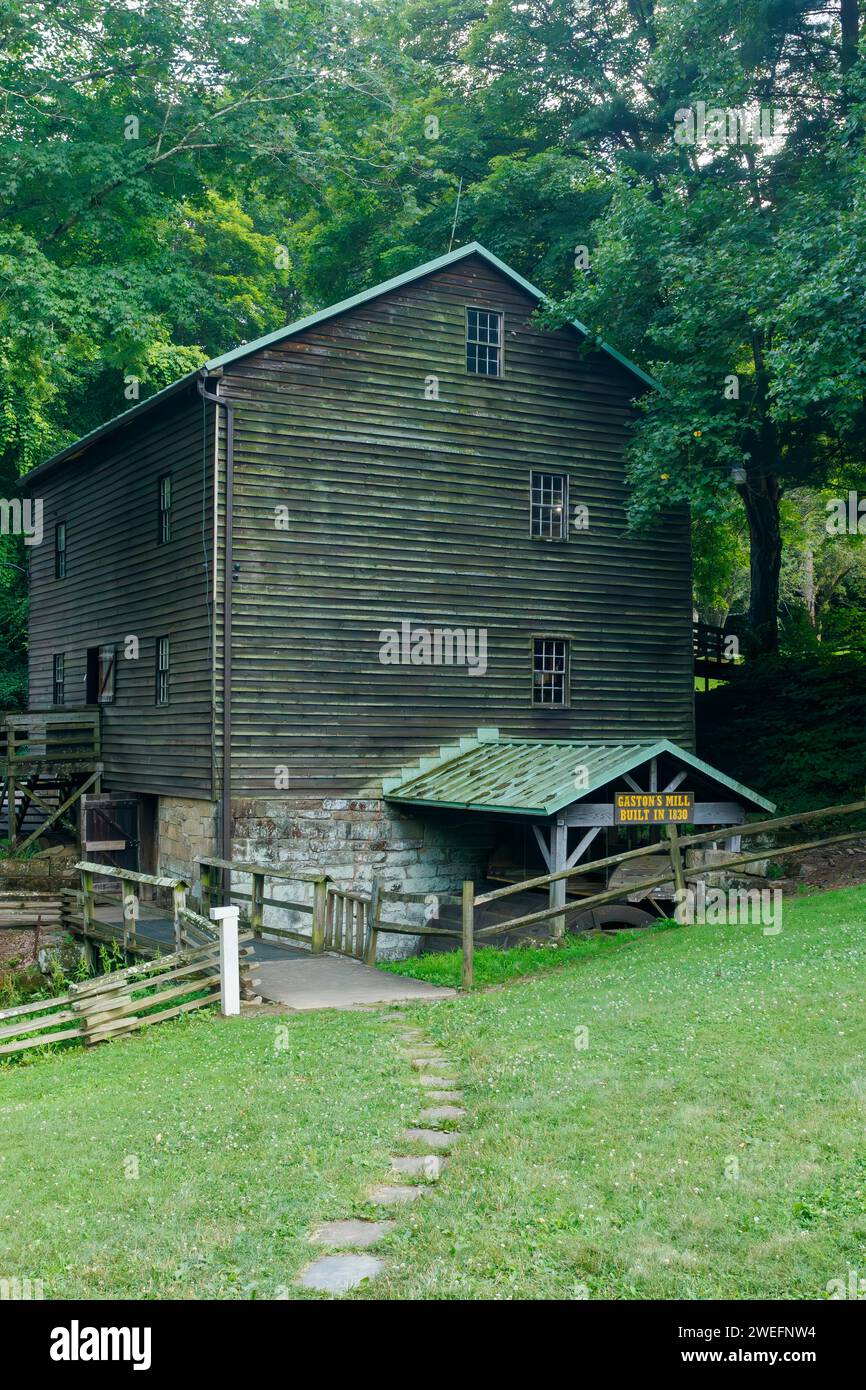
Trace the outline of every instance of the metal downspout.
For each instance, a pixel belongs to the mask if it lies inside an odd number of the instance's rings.
[[[224,552],[223,677],[223,745],[221,813],[221,858],[231,860],[231,788],[232,766],[231,752],[232,678],[232,582],[233,560],[233,486],[234,464],[234,403],[205,389],[206,371],[202,370],[197,383],[199,395],[226,411],[225,537]]]

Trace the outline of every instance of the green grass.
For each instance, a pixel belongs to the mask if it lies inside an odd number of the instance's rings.
[[[415,1091],[389,1027],[374,1014],[356,1013],[221,1020],[209,1011],[103,1047],[55,1054],[29,1066],[0,1070],[0,1277],[43,1279],[45,1298],[306,1298],[291,1282],[311,1253],[306,1234],[315,1222],[364,1212],[362,1190],[382,1177],[399,1127],[413,1117]]]
[[[488,946],[476,950],[474,957],[474,980],[476,988],[501,984],[531,975],[627,949],[642,937],[674,928],[675,923],[660,921],[649,927],[616,932],[588,932],[566,936],[560,945],[534,947],[528,946],[504,950]],[[447,987],[459,987],[461,982],[462,950],[434,952],[378,966],[381,970]]]
[[[459,1066],[471,1121],[436,1191],[402,1217],[386,1276],[357,1297],[464,1299],[679,1298],[822,1298],[829,1280],[846,1277],[849,1266],[866,1276],[866,1026],[863,1003],[866,960],[866,892],[857,888],[787,901],[781,935],[764,937],[759,927],[694,926],[652,933],[513,986],[411,1010]],[[575,1048],[575,1028],[589,1028],[589,1048]]]
[[[450,1163],[429,1198],[399,1212],[382,1278],[353,1296],[361,1299],[822,1298],[828,1281],[866,1272],[866,1025],[863,1002],[866,955],[866,892],[860,888],[787,900],[781,935],[764,937],[760,927],[670,927],[577,941],[573,950],[536,952],[548,969],[490,951],[490,979],[518,970],[529,979],[406,1010],[458,1065],[469,1115]],[[102,1048],[61,1055],[0,1073],[0,1277],[42,1278],[50,1298],[296,1298],[293,1277],[310,1256],[307,1232],[318,1221],[371,1213],[361,1198],[366,1185],[384,1179],[399,1129],[418,1114],[420,1092],[397,1050],[395,1029],[371,1012],[222,1020],[202,1014]],[[574,1045],[581,1028],[588,1028],[588,1048]],[[274,1048],[282,1026],[286,1049]]]

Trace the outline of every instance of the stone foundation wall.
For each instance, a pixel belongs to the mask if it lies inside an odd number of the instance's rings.
[[[184,877],[190,883],[196,882],[198,875],[193,863],[197,855],[215,855],[217,851],[216,830],[218,808],[209,801],[161,796],[158,801],[157,824],[157,838],[158,874]]]
[[[490,826],[482,818],[469,815],[425,819],[400,811],[380,799],[289,798],[269,800],[234,801],[232,859],[261,862],[308,871],[324,869],[339,887],[367,890],[374,875],[379,878],[383,890],[422,894],[434,899],[437,893],[459,892],[462,879],[481,877],[490,845]],[[419,937],[380,934],[379,958],[403,958],[418,949]],[[435,912],[435,904],[389,902],[384,916],[421,923]],[[279,909],[265,908],[265,921],[308,931],[310,916],[298,912],[289,924]],[[269,897],[300,900],[299,884],[268,884]]]

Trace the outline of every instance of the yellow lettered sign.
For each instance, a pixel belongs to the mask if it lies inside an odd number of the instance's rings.
[[[632,792],[615,793],[614,804],[614,820],[616,824],[650,825],[672,823],[685,823],[692,819],[694,808],[694,792]]]

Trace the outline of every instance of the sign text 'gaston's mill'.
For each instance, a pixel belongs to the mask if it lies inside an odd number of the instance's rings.
[[[694,807],[694,794],[690,792],[627,792],[614,794],[614,823],[619,824],[661,824],[677,822],[687,822],[692,819]]]

